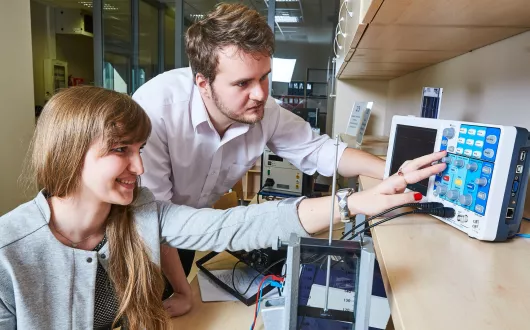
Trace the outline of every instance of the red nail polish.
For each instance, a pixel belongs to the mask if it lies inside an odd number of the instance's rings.
[[[414,194],[414,197],[415,201],[420,201],[423,197],[424,196],[420,193],[418,192]]]

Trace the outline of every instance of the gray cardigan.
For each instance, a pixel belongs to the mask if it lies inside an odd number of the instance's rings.
[[[33,199],[0,218],[0,329],[93,329],[95,280],[98,260],[107,269],[109,254],[108,242],[97,252],[75,249],[64,245],[57,240],[49,229],[50,209],[42,192]],[[198,250],[249,250],[275,246],[278,239],[287,240],[291,232],[303,237],[308,235],[300,224],[297,213],[297,207],[301,199],[291,199],[246,207],[239,207],[228,210],[198,209],[156,201],[149,190],[142,188],[138,198],[133,205],[134,219],[140,235],[148,248],[155,263],[160,263],[160,243],[166,243],[174,247]]]

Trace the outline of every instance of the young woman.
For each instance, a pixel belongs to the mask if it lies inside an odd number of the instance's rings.
[[[198,209],[156,201],[147,189],[139,187],[138,177],[143,173],[141,150],[150,133],[150,122],[143,110],[126,95],[94,87],[77,87],[64,90],[50,99],[40,117],[31,147],[31,170],[41,191],[35,198],[0,218],[0,329],[108,329],[117,325],[130,329],[166,329],[169,323],[161,301],[164,283],[159,264],[161,242],[179,248],[199,250],[248,250],[273,246],[278,238],[286,241],[291,233],[306,236],[326,228],[329,221],[331,197],[314,199],[297,198],[226,210]],[[393,206],[415,201],[415,193],[401,193],[407,184],[419,181],[443,170],[446,164],[430,165],[445,155],[438,153],[407,162],[400,173],[385,180],[375,188],[351,195],[348,202],[352,213],[373,214]]]

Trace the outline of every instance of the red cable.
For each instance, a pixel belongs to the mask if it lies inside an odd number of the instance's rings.
[[[261,287],[266,280],[270,278],[275,281],[277,281],[281,283],[284,281],[284,278],[274,275],[266,275],[261,281],[258,287],[258,289],[256,297],[256,302],[254,316],[253,322],[251,328],[253,330],[257,319],[258,312],[257,307],[258,309],[258,304],[260,296]]]

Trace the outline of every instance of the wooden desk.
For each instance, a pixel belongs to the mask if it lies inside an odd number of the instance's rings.
[[[188,314],[172,319],[171,322],[173,329],[177,330],[217,330],[221,329],[240,330],[248,330],[253,320],[255,305],[247,306],[238,301],[228,302],[202,302],[198,280],[196,276],[198,270],[194,263],[188,279],[192,288],[193,296],[193,308]],[[233,257],[229,254],[225,252],[219,255],[216,259],[215,267],[218,269],[230,269],[233,265]],[[339,224],[334,227],[333,238],[338,239],[342,234],[344,226]],[[259,312],[255,330],[264,330],[264,326],[261,319],[261,314]],[[324,231],[314,236],[320,238],[327,238],[329,231]],[[203,257],[207,253],[203,252],[196,252],[195,261]],[[255,196],[251,203],[256,203],[256,198]],[[260,203],[267,201],[260,198]]]
[[[501,243],[485,242],[470,238],[464,233],[432,217],[423,215],[414,215],[393,220],[372,229],[372,235],[391,309],[392,319],[396,329],[411,330],[446,330],[451,329],[482,330],[529,329],[530,300],[530,239],[517,238]],[[361,176],[360,183],[364,189],[369,189],[381,181]],[[530,222],[524,221],[521,232],[530,233]]]
[[[192,309],[188,314],[175,318],[171,319],[172,328],[176,330],[217,330],[221,329],[240,330],[248,330],[253,320],[255,305],[247,306],[238,301],[222,302],[202,302],[198,280],[196,276],[198,270],[194,263],[192,272],[189,277],[193,295],[193,305]],[[233,266],[235,258],[229,254],[225,252],[216,257],[214,262],[209,262],[208,265],[210,269],[227,269]],[[264,330],[263,324],[259,316],[255,328],[257,330]],[[198,253],[195,260],[202,258],[206,253]]]

